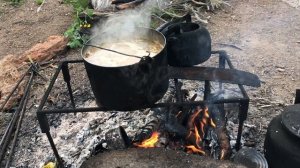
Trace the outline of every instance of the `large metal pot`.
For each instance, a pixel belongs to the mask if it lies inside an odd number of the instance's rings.
[[[168,67],[166,48],[166,40],[163,34],[153,29],[139,28],[143,31],[147,32],[144,37],[150,41],[153,40],[159,41],[163,48],[158,54],[153,57],[144,57],[137,63],[128,66],[112,67],[105,67],[93,64],[87,61],[84,54],[92,47],[87,46],[83,47],[81,53],[92,89],[98,105],[110,109],[123,111],[140,109],[148,106],[154,103],[163,97],[167,90],[169,85],[168,70],[167,65]],[[92,44],[94,40],[90,40],[87,44]],[[101,36],[95,36],[94,38],[101,38]]]

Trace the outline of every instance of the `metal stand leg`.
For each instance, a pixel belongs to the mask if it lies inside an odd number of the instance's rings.
[[[205,81],[204,95],[204,100],[206,100],[210,97],[209,96],[211,93],[210,81]]]
[[[70,75],[68,67],[68,64],[66,63],[65,62],[62,66],[62,71],[64,80],[67,84],[68,91],[70,96],[71,104],[72,102],[72,107],[75,108],[75,104],[72,90],[70,82],[71,78],[70,80]]]
[[[219,57],[219,68],[221,69],[225,69],[225,67],[226,59],[225,59],[223,54],[220,54]],[[223,88],[223,83],[220,82],[219,85],[219,90],[222,90]]]
[[[295,102],[293,103],[297,104],[300,104],[300,89],[297,89],[296,92]]]
[[[48,121],[48,120],[45,114],[38,112],[37,113],[38,122],[39,122],[42,133],[46,133],[48,140],[50,143],[52,149],[57,160],[59,167],[63,167],[63,163],[59,155],[55,145],[53,141],[53,139],[50,133],[50,127]]]
[[[59,155],[55,145],[53,141],[52,137],[50,133],[50,131],[47,131],[46,133],[48,140],[50,143],[52,149],[57,160],[58,164],[59,167],[62,168],[64,167],[63,163]]]
[[[245,119],[246,121],[248,111],[249,103],[249,101],[245,101],[247,102],[244,102],[240,104],[239,113],[239,122],[238,133],[236,142],[236,146],[235,147],[237,151],[240,149],[241,145],[241,140],[242,132]]]

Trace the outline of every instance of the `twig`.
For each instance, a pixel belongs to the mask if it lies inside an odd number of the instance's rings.
[[[234,48],[239,50],[243,50],[241,48],[236,46],[232,44],[220,43],[213,43],[221,46],[222,46]]]
[[[46,0],[43,0],[42,4],[37,8],[37,13],[40,11]]]
[[[197,21],[201,22],[205,24],[208,24],[208,21],[206,20],[201,19],[199,15],[197,14],[200,13],[193,8],[190,9],[193,11],[194,15],[197,20]]]
[[[208,5],[206,3],[195,1],[197,0],[192,0],[190,1],[194,3],[195,4],[204,6],[202,5]]]
[[[264,108],[272,107],[272,105],[263,105],[259,107]]]
[[[161,17],[156,15],[157,14],[153,14],[151,15],[157,18],[165,23],[168,22],[162,18]]]

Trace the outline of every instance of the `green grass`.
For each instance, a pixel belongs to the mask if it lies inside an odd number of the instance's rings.
[[[14,6],[18,6],[22,4],[23,2],[23,0],[5,0],[11,3],[10,4]]]
[[[37,5],[41,5],[42,4],[44,0],[35,0],[35,1]]]

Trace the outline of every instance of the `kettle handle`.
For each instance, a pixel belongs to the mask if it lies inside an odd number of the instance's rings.
[[[169,27],[173,25],[173,26],[178,23],[184,22],[184,21],[188,23],[190,23],[192,20],[191,15],[188,13],[182,17],[175,19],[172,21],[166,23],[158,27],[156,30],[160,32],[165,35],[165,34],[169,28]]]

